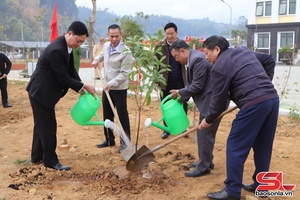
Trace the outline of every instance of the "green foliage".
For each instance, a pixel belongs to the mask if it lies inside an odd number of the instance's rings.
[[[29,160],[19,159],[17,159],[13,161],[14,164],[19,165],[27,165],[31,164],[31,161]]]
[[[240,30],[232,30],[232,38],[231,43],[234,45],[239,45],[243,43],[247,36],[247,35],[246,31]]]
[[[126,15],[119,19],[120,18],[117,18],[113,21],[118,22],[120,22],[120,24],[122,31],[122,37],[124,41],[129,37],[140,36],[138,37],[143,37],[144,35],[144,26],[142,23],[142,21],[146,20],[150,17],[148,15],[144,15],[143,12],[137,12],[135,17],[127,15]]]
[[[60,35],[67,31],[67,27],[69,26],[71,22],[77,18],[78,10],[74,0],[59,0],[61,1],[53,0],[28,0],[24,1],[18,0],[19,1],[4,0],[4,2],[1,2],[0,11],[0,40],[7,41],[7,40],[18,41],[22,41],[22,39],[25,41],[49,41],[51,29],[50,30],[50,25],[52,17],[53,7],[54,3],[58,4],[57,5],[59,28],[59,33]]]
[[[142,36],[136,35],[132,37],[128,37],[124,42],[130,49],[132,55],[135,59],[131,69],[131,73],[129,74],[130,84],[129,89],[134,92],[135,99],[136,103],[138,116],[137,117],[137,124],[136,145],[138,144],[138,140],[140,127],[141,123],[141,113],[142,109],[145,105],[149,105],[151,101],[151,94],[156,88],[156,83],[161,82],[165,84],[167,83],[162,74],[162,73],[170,69],[162,62],[165,57],[164,55],[160,60],[154,55],[161,52],[161,47],[155,48],[155,44],[159,41],[157,39],[152,37],[148,33],[149,40]],[[145,98],[143,97],[145,93]]]
[[[187,103],[188,109],[189,111],[193,111],[194,105],[194,103],[190,102]]]
[[[164,32],[162,28],[161,28],[157,30],[154,34],[154,35],[158,40],[162,40],[166,37],[165,36]]]
[[[132,83],[136,83],[129,89],[135,91],[136,95],[142,95],[143,92],[146,92],[146,105],[149,105],[151,101],[151,94],[155,87],[157,82],[161,82],[166,84],[166,81],[163,76],[162,73],[166,71],[171,70],[162,62],[165,56],[159,60],[155,55],[156,53],[160,53],[162,47],[160,47],[155,50],[155,45],[158,40],[152,37],[148,34],[149,38],[149,45],[146,41],[145,37],[136,36],[132,37],[128,37],[125,43],[130,49],[132,54],[135,59],[135,61],[129,76]],[[143,106],[143,102],[142,104],[139,106]]]
[[[279,55],[281,53],[293,53],[294,51],[294,49],[290,46],[292,45],[287,45],[283,47],[278,50]]]
[[[298,110],[296,106],[294,106],[289,109],[290,111],[289,110],[289,115],[288,115],[290,119],[295,120],[299,120],[300,118],[299,110]]]

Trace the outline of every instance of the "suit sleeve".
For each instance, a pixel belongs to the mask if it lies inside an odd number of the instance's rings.
[[[206,121],[207,123],[211,123],[227,108],[228,102],[228,93],[230,85],[230,78],[225,70],[229,68],[228,66],[233,64],[227,61],[227,63],[224,59],[218,58],[217,62],[214,65],[211,71],[211,79],[213,91],[212,94],[212,98],[210,106],[210,111],[208,116],[206,116]]]
[[[273,80],[274,72],[274,71],[276,64],[274,59],[272,55],[267,54],[258,52],[255,52],[255,54],[257,58],[260,62],[264,68],[264,69],[271,80]]]
[[[4,62],[6,63],[6,67],[4,71],[4,74],[7,74],[5,75],[9,74],[10,70],[11,70],[12,64],[9,58],[5,55],[4,56]]]
[[[204,90],[207,79],[208,66],[210,66],[208,64],[203,58],[197,57],[191,64],[189,71],[192,71],[192,75],[193,77],[191,81],[192,82],[188,84],[183,88],[179,90],[179,93],[183,99],[187,99],[190,98],[190,97],[202,92]]]

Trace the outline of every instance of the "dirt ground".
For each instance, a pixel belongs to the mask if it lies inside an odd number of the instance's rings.
[[[96,144],[102,142],[104,138],[102,126],[79,126],[72,119],[69,112],[78,99],[78,94],[71,91],[56,105],[56,112],[58,127],[57,138],[58,142],[57,153],[61,162],[72,167],[71,171],[57,171],[45,168],[42,164],[34,165],[30,163],[30,155],[32,138],[33,118],[27,94],[25,90],[26,83],[18,81],[9,81],[8,89],[10,102],[14,107],[4,109],[0,106],[0,117],[1,121],[0,132],[1,137],[0,144],[0,200],[21,199],[73,199],[120,199],[125,200],[130,199],[143,199],[147,200],[168,199],[176,200],[187,199],[193,199],[197,200],[206,199],[207,193],[223,189],[226,176],[225,171],[226,156],[225,158],[226,142],[232,121],[237,111],[232,112],[224,117],[217,134],[214,155],[215,168],[210,175],[196,178],[188,178],[184,176],[184,172],[192,169],[189,164],[197,159],[197,146],[195,133],[190,134],[188,138],[183,138],[155,152],[156,159],[144,170],[137,172],[130,172],[126,170],[126,162],[118,152],[119,138],[115,147],[100,149],[95,147]],[[300,154],[300,121],[290,119],[286,116],[280,116],[274,146],[271,167],[270,171],[282,171],[284,175],[283,184],[297,184],[293,197],[269,197],[265,199],[300,199],[298,191],[299,184]],[[149,107],[143,110],[141,130],[139,137],[139,144],[152,148],[166,141],[161,139],[162,131],[154,127],[147,129],[143,125],[145,118],[150,117],[155,121],[161,117],[158,100],[153,100]],[[133,97],[128,97],[128,105],[131,123],[133,144],[135,142],[136,106]],[[244,183],[251,183],[251,177],[254,169],[253,162],[253,153],[251,152],[245,165],[244,176]],[[242,199],[260,199],[248,192],[242,191]],[[193,126],[193,112],[189,111],[189,118]],[[97,112],[102,119],[102,107]]]

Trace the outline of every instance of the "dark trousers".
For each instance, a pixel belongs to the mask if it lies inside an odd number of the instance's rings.
[[[58,161],[57,155],[55,149],[56,151],[57,141],[56,135],[57,129],[57,124],[56,120],[54,107],[52,108],[48,108],[40,104],[36,100],[29,96],[30,101],[33,113],[34,124],[33,135],[31,158],[32,161],[38,161],[43,160],[45,166],[50,166],[55,165]]]
[[[162,100],[169,95],[170,95],[170,90],[175,89],[179,89],[184,88],[184,84],[182,80],[182,77],[181,79],[179,78],[173,79],[169,77],[169,78],[166,89],[161,91],[163,92],[163,96],[160,96],[161,100]],[[183,107],[186,113],[187,113],[187,107],[188,109],[187,101],[183,101]],[[163,122],[165,126],[167,126],[164,120]]]
[[[221,118],[213,121],[212,125],[208,128],[203,130],[197,130],[197,134],[198,152],[199,160],[197,161],[195,169],[198,171],[203,172],[210,169],[210,165],[213,164],[213,152],[215,141],[216,133],[218,129],[219,125],[221,121]],[[204,116],[200,114],[199,120],[200,118],[199,125],[204,118],[206,118]]]
[[[120,122],[128,138],[130,139],[130,125],[128,112],[127,107],[127,89],[125,90],[111,90],[110,89],[109,94],[116,109],[119,117]],[[108,100],[105,92],[103,91],[102,95],[103,111],[103,120],[109,119],[110,120],[114,122],[114,114],[112,110]],[[110,129],[104,128],[105,137],[107,141],[112,141],[116,138],[115,137],[112,130]],[[122,139],[121,142],[122,144]]]
[[[272,99],[239,111],[234,120],[232,126],[227,142],[226,158],[227,178],[224,182],[226,186],[225,190],[229,194],[235,196],[240,197],[242,187],[244,164],[252,147],[253,148],[254,154],[255,171],[252,178],[254,182],[255,187],[259,185],[256,180],[256,176],[259,172],[268,171],[269,169],[271,158],[273,142],[277,124],[279,108],[279,99]]]
[[[7,78],[3,78],[5,79],[1,79],[0,82],[1,95],[2,99],[2,105],[4,105],[8,103],[8,99],[7,86]]]

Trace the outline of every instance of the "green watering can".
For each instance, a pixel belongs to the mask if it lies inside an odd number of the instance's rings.
[[[149,118],[148,117],[145,121],[145,126],[148,127],[151,125],[170,133],[170,134],[175,135],[181,134],[183,132],[187,129],[190,123],[184,110],[183,105],[182,103],[179,103],[179,98],[175,99],[170,99],[170,95],[169,95],[163,99],[160,105],[161,110],[163,115],[161,119],[156,122],[154,122]],[[164,120],[167,126],[165,126],[159,123],[163,120]]]
[[[100,100],[99,98],[96,94],[95,97],[89,93],[85,91],[85,93],[79,97],[79,98],[75,105],[71,108],[70,113],[72,118],[77,124],[82,126],[93,125],[100,125],[104,126],[104,122],[100,120],[96,113],[96,112],[100,106]],[[96,116],[97,121],[90,121],[92,117]]]

